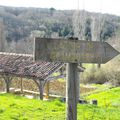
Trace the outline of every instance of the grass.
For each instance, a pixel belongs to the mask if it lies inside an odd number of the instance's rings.
[[[63,103],[59,100],[45,101],[31,99],[27,99],[27,98],[10,94],[0,94],[0,120],[65,120],[65,103]],[[94,94],[92,94],[86,97],[86,99],[90,100],[93,99],[97,99],[98,101],[98,106],[87,104],[89,105],[78,105],[78,120],[119,120],[120,118],[120,87],[116,88],[115,88]]]
[[[92,94],[87,97],[88,100],[93,99],[97,99],[98,101],[98,105],[101,106],[106,106],[106,105],[110,106],[114,107],[112,106],[116,106],[120,107],[120,87],[118,87],[116,88],[111,89],[104,91],[100,92],[96,94]]]
[[[52,101],[45,101],[35,100],[31,99],[31,100],[20,96],[16,96],[11,94],[1,94],[0,97],[0,120],[59,120],[63,119],[64,120],[65,114],[65,108],[64,103],[61,102],[57,100],[50,102]]]
[[[86,92],[86,91],[81,93],[81,97],[83,97],[83,98],[92,94],[97,94],[103,92],[101,91],[106,91],[110,89],[112,86],[109,84],[88,84],[88,86],[87,86],[83,84],[82,83],[80,87],[83,88],[85,87],[92,88],[91,90],[89,89],[90,90]]]

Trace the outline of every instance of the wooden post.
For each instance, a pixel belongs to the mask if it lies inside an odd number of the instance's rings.
[[[10,81],[9,80],[5,80],[6,84],[6,93],[10,93]]]
[[[76,89],[77,99],[77,104],[79,102],[80,94],[80,77],[79,76],[80,72],[77,71],[76,74],[76,87],[77,91]]]
[[[96,66],[99,68],[101,68],[101,64],[100,63]]]
[[[3,75],[4,81],[5,79],[6,88],[6,92],[9,93],[10,91],[10,86],[12,79],[13,78],[8,75]]]
[[[67,63],[67,74],[66,78],[67,76],[66,81],[66,112],[67,112],[66,116],[66,120],[77,120],[77,106],[78,98],[77,99],[78,92],[77,94],[78,90],[77,90],[79,85],[77,81],[76,83],[77,79],[77,73],[78,75],[77,69],[77,65],[79,64],[75,63]]]
[[[20,80],[21,88],[21,93],[23,93],[23,81],[21,76]]]
[[[48,99],[49,99],[49,80],[46,84],[46,92],[45,90],[46,94],[45,98]]]
[[[40,95],[40,99],[43,100],[43,81],[39,80],[39,89]]]
[[[44,88],[43,84],[43,80],[39,79],[33,79],[37,86],[38,86],[39,92],[39,96],[40,100],[43,100],[43,86]]]

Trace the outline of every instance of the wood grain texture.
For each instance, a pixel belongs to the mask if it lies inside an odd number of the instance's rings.
[[[66,66],[67,71],[66,82],[66,120],[77,120],[77,107],[78,97],[77,99],[78,95],[78,89],[77,91],[78,87],[76,86],[80,86],[79,85],[77,81],[78,79],[77,75],[78,77],[77,72],[77,63],[67,63],[67,68]]]
[[[35,60],[37,61],[41,60],[46,61],[59,61],[63,62],[78,63],[105,63],[110,60],[114,57],[120,53],[117,51],[111,46],[107,43],[106,42],[90,41],[73,40],[67,39],[61,39],[43,38],[35,38],[35,52],[34,50]]]

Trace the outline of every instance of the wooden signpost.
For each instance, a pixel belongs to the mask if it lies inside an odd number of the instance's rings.
[[[69,39],[59,39],[41,38],[35,38],[35,44],[34,55],[34,59],[37,61],[41,60],[45,61],[54,62],[54,61],[65,62],[67,63],[67,68],[66,87],[66,113],[66,120],[77,120],[77,110],[78,94],[78,90],[79,86],[77,70],[77,64],[80,63],[98,63],[100,64],[108,62],[110,60],[119,54],[120,53],[107,43],[106,42],[90,41],[73,40]]]
[[[73,40],[65,39],[59,39],[41,38],[36,38],[35,41],[35,60],[51,61],[52,62],[57,61],[69,63],[100,63],[105,63],[110,60],[114,57],[120,53],[117,51],[111,46],[107,43],[106,42],[90,41]]]

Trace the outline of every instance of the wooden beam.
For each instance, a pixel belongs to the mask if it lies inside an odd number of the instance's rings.
[[[66,77],[65,73],[64,75],[52,76],[51,76],[46,79],[47,81],[51,81],[56,80],[60,78],[65,78]]]
[[[12,77],[8,74],[3,74],[2,76],[5,82],[6,88],[6,93],[9,93],[10,92],[10,88],[11,82],[13,78],[14,77]]]
[[[50,84],[49,80],[46,84],[46,89],[45,94],[46,92],[45,98],[48,99],[49,99],[49,82]]]
[[[20,56],[31,57],[35,57],[31,54],[22,54],[12,53],[4,52],[0,52],[0,55],[7,55],[16,56]]]
[[[36,79],[38,80],[34,79],[33,79],[36,84],[38,87],[40,96],[39,96],[42,101],[43,99],[43,92],[44,82],[40,80],[42,79]]]
[[[40,95],[40,99],[43,100],[43,81],[39,80],[39,89]]]
[[[21,93],[23,93],[23,80],[21,76],[20,79],[20,83],[21,89]]]

